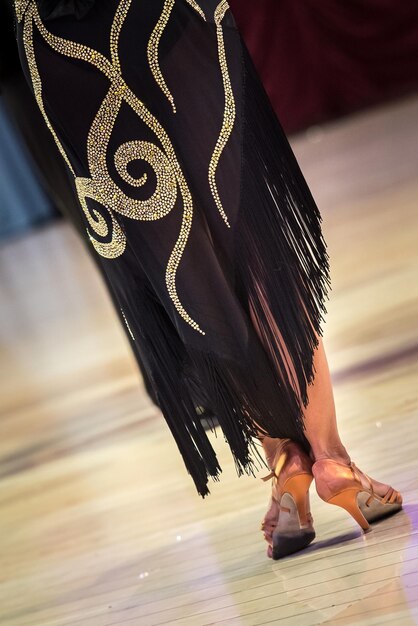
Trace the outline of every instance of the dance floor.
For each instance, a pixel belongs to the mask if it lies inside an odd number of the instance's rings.
[[[331,259],[332,284],[323,338],[333,378],[340,431],[352,458],[362,470],[402,491],[404,511],[373,525],[373,531],[364,536],[346,511],[321,502],[312,484],[311,503],[317,538],[307,550],[276,562],[267,559],[259,526],[267,504],[270,484],[259,480],[266,472],[237,478],[231,455],[221,436],[214,439],[223,469],[222,480],[211,485],[211,495],[204,500],[197,495],[162,416],[147,397],[126,338],[93,263],[71,226],[60,220],[0,247],[0,413],[0,625],[5,626],[178,626],[282,624],[286,626],[418,625],[418,96],[315,129],[293,139],[294,150],[323,215],[323,226]]]

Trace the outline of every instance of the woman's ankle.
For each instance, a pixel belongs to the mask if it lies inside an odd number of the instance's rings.
[[[315,462],[319,460],[329,458],[340,462],[348,465],[351,461],[350,455],[342,444],[337,446],[327,447],[316,447],[312,446],[312,450]]]
[[[266,437],[262,440],[262,444],[264,451],[266,460],[269,466],[272,467],[274,461],[279,455],[284,446],[290,439],[283,439]]]

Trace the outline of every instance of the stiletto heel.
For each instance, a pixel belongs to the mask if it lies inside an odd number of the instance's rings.
[[[302,549],[311,543],[316,536],[313,526],[313,519],[310,512],[309,497],[309,488],[313,480],[313,476],[310,470],[312,463],[311,459],[300,449],[295,442],[290,442],[289,446],[297,446],[295,456],[290,456],[288,448],[285,452],[283,447],[275,468],[268,476],[261,478],[265,481],[273,478],[272,501],[272,507],[276,512],[276,519],[266,517],[261,527],[270,541],[268,556],[274,559],[279,559]]]
[[[399,511],[402,507],[402,495],[390,486],[385,496],[380,496],[374,491],[371,478],[357,467],[351,460],[348,465],[330,458],[324,458],[315,462],[312,467],[312,471],[315,478],[316,489],[320,498],[326,502],[344,508],[360,526],[364,532],[371,531],[370,523]]]
[[[283,487],[282,493],[279,504],[280,510],[278,522],[273,534],[273,559],[278,559],[302,549],[311,543],[316,536],[313,526],[313,520],[309,510],[309,488],[313,479],[313,475],[305,473],[298,473],[287,479]]]
[[[347,489],[342,492],[328,499],[327,502],[344,508],[362,528],[364,532],[369,531],[370,525],[362,513],[357,502],[357,497],[361,490],[355,489]]]
[[[280,502],[280,506],[285,506],[284,499],[288,500],[287,495],[292,499],[297,512],[299,526],[301,527],[306,524],[306,520],[308,512],[307,505],[309,502],[308,494],[310,486],[313,480],[313,475],[306,473],[301,473],[293,475],[285,481],[282,491],[282,496]]]

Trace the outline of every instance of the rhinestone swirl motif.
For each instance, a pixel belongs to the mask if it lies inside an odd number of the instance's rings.
[[[176,108],[172,94],[167,86],[161,71],[158,58],[158,48],[161,37],[168,22],[172,10],[174,6],[175,0],[165,0],[163,10],[157,23],[151,34],[147,48],[147,53],[149,65],[154,78],[169,101],[175,114]]]
[[[221,130],[210,161],[208,174],[210,189],[218,209],[227,226],[230,227],[229,221],[222,204],[219,194],[216,181],[216,172],[221,155],[227,143],[232,131],[234,125],[236,112],[235,105],[235,101],[228,70],[222,26],[221,23],[226,12],[229,8],[228,2],[222,0],[217,6],[215,10],[214,17],[216,27],[218,47],[218,53],[223,82],[225,97],[224,117]]]
[[[195,0],[186,0],[187,3],[196,11],[200,14],[202,18],[206,21],[206,19],[205,15],[203,11],[199,5]]]
[[[216,173],[220,158],[232,132],[235,120],[236,114],[235,100],[229,76],[222,25],[222,21],[225,15],[226,11],[230,8],[227,0],[222,0],[216,7],[214,14],[214,20],[216,27],[218,51],[219,62],[222,76],[225,96],[225,101],[223,121],[219,137],[217,141],[209,164],[208,175],[210,189],[216,205],[226,225],[230,228],[230,224],[221,201],[216,181]],[[195,0],[186,0],[203,18],[206,22],[205,14]]]
[[[15,0],[15,5],[14,3],[15,8],[16,18],[19,23],[22,20],[24,13],[28,5],[31,0]]]
[[[87,153],[90,178],[76,177],[75,182],[81,205],[89,225],[88,235],[97,253],[105,258],[115,258],[123,254],[126,246],[126,237],[113,213],[118,213],[135,220],[157,220],[163,218],[174,208],[179,188],[182,199],[183,211],[180,232],[167,264],[165,276],[168,293],[179,315],[197,332],[205,334],[196,321],[191,318],[181,303],[176,290],[176,275],[190,232],[193,213],[193,203],[190,191],[171,142],[164,128],[127,85],[122,77],[118,49],[119,36],[132,0],[121,0],[116,11],[110,34],[111,60],[87,46],[61,38],[49,32],[41,21],[35,2],[31,0],[21,17],[24,21],[23,36],[24,45],[36,99],[46,122],[69,168],[74,173],[68,158],[45,112],[42,96],[42,84],[35,57],[33,41],[33,24],[37,26],[38,31],[51,48],[59,54],[90,63],[109,79],[109,89],[97,112],[87,137]],[[148,162],[156,174],[157,186],[151,197],[145,200],[137,200],[125,194],[112,179],[107,167],[108,147],[113,128],[121,106],[123,102],[127,103],[138,116],[153,132],[162,148],[147,141],[130,141],[120,145],[113,156],[116,169],[124,181],[135,187],[145,185],[147,174],[135,180],[127,171],[128,164],[133,160],[139,159]],[[88,197],[103,206],[106,216],[87,206]],[[99,238],[111,238],[110,242],[102,242]],[[171,2],[166,2],[164,8],[170,7]]]

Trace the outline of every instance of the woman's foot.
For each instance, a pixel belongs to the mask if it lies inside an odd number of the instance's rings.
[[[270,439],[268,445],[264,446],[267,451],[267,460],[272,472],[262,480],[272,479],[272,491],[268,510],[261,524],[261,529],[268,544],[267,554],[270,558],[278,559],[302,549],[311,543],[315,537],[309,499],[309,487],[313,479],[311,469],[313,460],[304,451],[299,444],[289,439],[283,440],[276,440]]]
[[[366,533],[370,529],[369,523],[390,515],[402,509],[402,495],[389,485],[373,479],[359,469],[353,461],[345,462],[331,458],[324,457],[316,461],[311,468],[315,479],[316,489],[319,496],[326,502],[340,506],[349,512]]]

